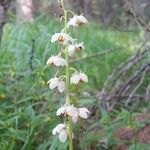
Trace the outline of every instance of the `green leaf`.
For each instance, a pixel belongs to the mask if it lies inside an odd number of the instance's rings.
[[[149,147],[150,149],[150,144],[145,144],[135,143],[137,144],[132,144],[129,148],[128,150],[150,150]]]

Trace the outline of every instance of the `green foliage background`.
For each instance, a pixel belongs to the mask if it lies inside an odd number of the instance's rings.
[[[59,32],[62,25],[59,21],[44,15],[37,18],[34,23],[23,23],[17,24],[9,23],[5,25],[3,37],[0,52],[0,122],[0,150],[48,150],[67,150],[67,143],[63,144],[59,143],[56,137],[52,136],[51,132],[53,128],[61,119],[56,117],[55,113],[64,100],[64,94],[59,95],[58,93],[50,91],[46,83],[49,78],[53,76],[55,69],[46,67],[45,63],[49,56],[56,54],[59,50],[59,46],[51,43],[50,38],[55,32]],[[128,125],[133,123],[126,122],[131,114],[124,110],[120,110],[120,112],[115,112],[113,115],[106,112],[100,108],[100,102],[96,100],[95,96],[99,88],[102,88],[104,82],[115,67],[119,65],[123,61],[133,54],[133,50],[137,45],[138,37],[139,33],[122,33],[113,29],[105,29],[93,23],[91,23],[85,27],[81,27],[76,31],[70,30],[71,35],[77,37],[80,42],[84,41],[86,49],[76,55],[76,59],[83,57],[87,57],[81,61],[77,61],[70,63],[74,66],[86,72],[89,77],[89,83],[71,89],[72,93],[77,92],[77,94],[72,96],[72,101],[80,105],[84,105],[90,108],[95,107],[98,109],[97,114],[101,116],[101,120],[92,115],[86,124],[83,120],[78,126],[75,127],[75,137],[74,142],[78,143],[75,145],[76,149],[86,150],[91,145],[96,142],[95,148],[100,149],[106,149],[110,146],[114,146],[115,142],[113,139],[113,133],[117,125],[119,125],[124,120],[124,124]],[[33,71],[30,70],[29,65],[29,59],[31,54],[32,44],[32,40],[35,40],[34,46]],[[112,50],[113,48],[114,52],[101,55],[94,57],[89,56],[95,53]],[[102,135],[97,133],[105,129],[107,132],[107,136],[100,136]],[[104,140],[108,141],[107,145],[98,144],[100,140]],[[112,124],[114,116],[120,119],[119,121]],[[135,143],[129,148],[133,149]],[[120,117],[120,114],[125,115]]]

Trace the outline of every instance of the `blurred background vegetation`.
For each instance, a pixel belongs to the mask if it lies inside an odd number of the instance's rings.
[[[86,106],[90,109],[91,114],[87,122],[82,121],[79,125],[75,126],[75,139],[74,137],[75,150],[148,150],[150,146],[150,121],[149,109],[150,91],[150,61],[149,37],[150,4],[150,0],[65,0],[67,8],[72,9],[78,14],[84,14],[89,21],[89,24],[76,30],[70,30],[70,33],[80,41],[83,41],[86,48],[73,59],[70,64],[86,72],[89,78],[89,83],[75,87],[70,87],[71,93],[71,99],[73,103]],[[55,32],[59,32],[63,25],[58,19],[63,13],[56,0],[1,0],[0,3],[0,101],[0,150],[67,150],[67,143],[62,144],[54,137],[51,134],[52,129],[63,118],[57,118],[55,112],[64,101],[64,95],[59,93],[50,91],[47,84],[48,79],[54,75],[55,68],[47,68],[45,63],[50,55],[56,54],[60,46],[50,43],[50,38]],[[115,102],[116,106],[110,109],[103,106],[103,98],[100,98],[105,87],[106,94],[105,97],[109,97],[112,92],[115,92],[131,79],[137,74],[137,78],[135,85],[130,81],[129,85],[134,87],[127,93],[128,98],[124,96],[123,101],[121,97],[113,99],[110,103]],[[124,73],[119,77],[114,73],[113,75],[114,70],[121,69],[125,69]],[[120,79],[113,83],[107,79],[116,78]],[[141,73],[139,69],[146,65],[145,71]],[[136,99],[130,100],[136,92]],[[129,100],[129,105],[124,104]],[[120,64],[124,64],[119,68]]]

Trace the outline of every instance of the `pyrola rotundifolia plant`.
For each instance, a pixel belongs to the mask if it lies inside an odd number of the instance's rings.
[[[76,85],[80,83],[81,82],[88,82],[88,78],[86,74],[80,71],[78,71],[74,68],[69,67],[69,62],[76,52],[80,51],[84,48],[83,43],[77,43],[77,40],[72,38],[70,34],[68,33],[67,32],[68,28],[74,27],[74,28],[79,26],[80,25],[85,24],[88,22],[86,18],[82,15],[75,15],[72,11],[65,9],[63,0],[59,0],[60,6],[62,7],[63,11],[64,27],[60,32],[56,33],[51,37],[51,41],[52,43],[56,42],[61,45],[61,49],[59,53],[59,54],[51,56],[47,61],[47,65],[49,65],[49,66],[53,65],[58,69],[54,77],[50,79],[47,83],[49,84],[50,89],[56,89],[61,93],[65,92],[65,95],[66,99],[65,104],[58,109],[56,113],[57,116],[61,115],[61,116],[65,117],[64,122],[64,123],[59,124],[53,129],[52,134],[58,136],[59,139],[63,144],[67,139],[69,143],[69,150],[73,150],[73,139],[75,135],[73,132],[73,124],[75,124],[78,122],[79,118],[87,119],[89,114],[90,113],[88,109],[84,107],[80,108],[76,108],[72,103],[71,105],[69,86],[72,85]],[[61,68],[64,67],[65,69],[65,75],[61,74],[57,75],[60,68]],[[72,12],[72,18],[68,20],[68,13]]]

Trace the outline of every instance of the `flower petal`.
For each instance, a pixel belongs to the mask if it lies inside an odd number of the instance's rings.
[[[58,61],[60,62],[60,66],[65,66],[66,64],[66,60],[62,58]]]
[[[55,135],[59,133],[60,133],[60,131],[64,129],[65,127],[66,129],[66,125],[64,124],[59,124],[52,130],[52,134]]]
[[[88,23],[87,19],[83,16],[81,14],[79,17],[78,15],[77,22],[79,24],[84,24]]]
[[[70,19],[67,25],[67,28],[71,27],[69,26],[74,26],[75,27],[79,25],[88,23],[87,19],[83,16],[81,15],[79,16],[75,15],[74,17]]]
[[[61,43],[61,44],[65,44],[71,41],[72,43],[73,39],[69,36],[70,35],[62,32],[60,33],[56,33],[51,37],[51,41],[52,43],[57,41]]]
[[[80,73],[80,77],[82,81],[87,82],[88,82],[88,78],[86,74],[82,73]]]
[[[61,94],[65,89],[65,82],[63,81],[59,81],[58,85],[58,89]]]
[[[54,62],[53,61],[54,56],[52,56],[47,60],[46,64],[49,65],[50,65]]]
[[[54,60],[53,58],[53,62],[58,68],[58,66],[62,66],[66,65],[66,60],[58,56],[55,56]]]
[[[74,106],[70,105],[66,107],[66,111],[68,115],[72,117],[73,116],[77,113],[77,110]]]
[[[88,117],[89,112],[90,113],[88,109],[86,108],[81,108],[77,109],[79,110],[79,116],[85,119],[89,118]]]
[[[64,143],[67,139],[68,136],[66,131],[64,130],[62,130],[59,135],[59,138],[60,142]]]
[[[70,79],[70,83],[73,84],[78,84],[80,80],[80,76],[75,74],[76,75],[72,75],[72,77]]]
[[[75,46],[73,45],[69,45],[68,50],[68,54],[70,57],[73,56],[73,55],[75,51]]]
[[[77,112],[72,118],[73,123],[75,123],[79,120],[78,119],[79,116]]]
[[[51,38],[51,42],[53,43],[57,41],[58,41],[59,37],[62,36],[63,38],[62,33],[55,33]]]
[[[58,81],[59,83],[58,78],[51,78],[53,79],[49,80],[50,84],[49,83],[49,88],[52,89],[56,88],[58,85]]]
[[[48,59],[46,64],[49,65],[53,64],[57,66],[57,67],[60,66],[65,66],[66,64],[66,60],[62,58],[61,57],[56,55],[57,56],[52,56]]]
[[[65,113],[65,107],[61,107],[57,110],[56,114],[57,116]]]
[[[72,26],[76,26],[76,24],[77,16],[75,16],[69,20],[67,24],[67,28],[69,28],[72,24]]]
[[[57,133],[57,127],[55,127],[52,131],[52,135],[56,135]]]

